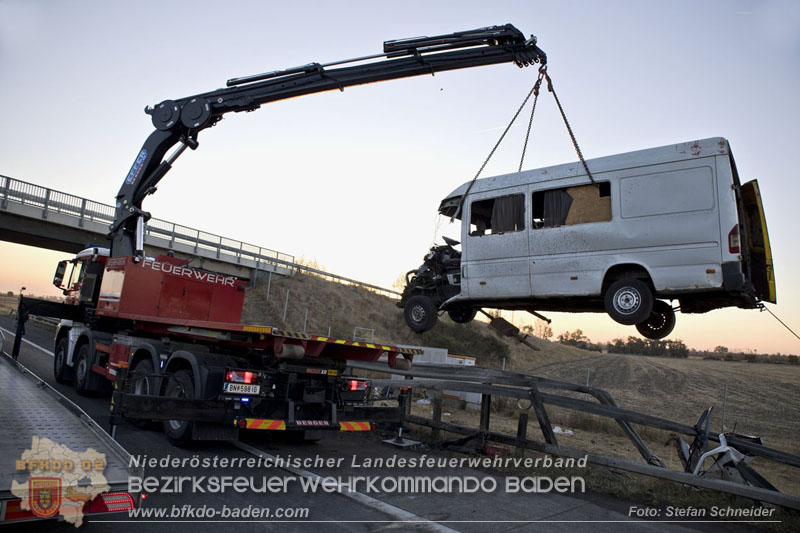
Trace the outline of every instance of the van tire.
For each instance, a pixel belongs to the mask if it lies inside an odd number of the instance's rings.
[[[447,311],[449,316],[452,321],[456,323],[463,324],[471,322],[475,317],[478,311],[477,308],[457,307]]]
[[[186,369],[182,369],[176,371],[169,379],[166,386],[164,396],[169,397],[195,399],[195,390],[191,371]],[[176,420],[163,420],[163,426],[164,432],[169,442],[175,446],[180,447],[185,446],[192,441],[193,422]]]
[[[643,322],[636,324],[636,328],[642,336],[652,340],[658,340],[667,337],[674,329],[676,322],[675,312],[669,304],[661,300],[657,300],[653,303],[653,307],[650,316]]]
[[[54,356],[54,378],[57,383],[64,384],[72,380],[72,370],[66,363],[69,345],[67,337],[62,337],[56,345]]]
[[[639,279],[626,277],[615,281],[609,286],[604,295],[604,302],[607,313],[617,322],[624,325],[633,325],[643,322],[648,319],[653,307],[653,295],[647,284]]]
[[[416,333],[422,333],[429,330],[435,325],[438,313],[436,307],[433,302],[428,296],[422,295],[414,295],[406,303],[404,307],[404,317],[409,328]]]

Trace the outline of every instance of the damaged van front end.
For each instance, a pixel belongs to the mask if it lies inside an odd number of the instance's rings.
[[[607,312],[617,323],[635,326],[641,335],[654,340],[668,336],[675,324],[675,312],[700,313],[726,307],[751,309],[777,302],[773,261],[759,185],[755,180],[741,184],[728,141],[718,137],[587,160],[591,178],[577,162],[480,179],[462,185],[448,195],[439,206],[440,215],[460,222],[459,240],[445,238],[445,244],[432,247],[419,268],[408,273],[400,306],[411,330],[421,333],[433,327],[439,314],[445,312],[457,323],[470,322],[479,309],[573,312]]]

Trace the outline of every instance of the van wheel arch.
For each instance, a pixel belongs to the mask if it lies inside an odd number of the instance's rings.
[[[631,278],[638,279],[646,283],[655,297],[656,291],[651,277],[647,269],[643,265],[633,263],[621,264],[615,265],[607,269],[604,275],[601,292],[604,295],[609,286],[617,280],[625,278]]]

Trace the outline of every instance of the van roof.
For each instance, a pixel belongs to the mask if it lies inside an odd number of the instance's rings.
[[[709,156],[730,154],[729,142],[720,136],[705,139],[690,141],[676,144],[601,157],[587,160],[587,165],[593,174],[636,167]],[[569,163],[478,179],[470,189],[470,193],[482,192],[533,183],[586,176],[585,171],[579,161]],[[462,196],[471,182],[466,182],[451,192],[442,202],[441,210],[451,200]]]

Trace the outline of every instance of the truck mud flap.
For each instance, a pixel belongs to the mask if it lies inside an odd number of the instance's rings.
[[[195,422],[192,429],[192,439],[206,441],[227,441],[238,440],[239,430],[237,426],[233,425],[226,425],[217,423]]]
[[[201,400],[170,397],[137,395],[115,392],[112,397],[112,424],[117,424],[122,417],[137,419],[162,420],[181,420],[231,425],[236,414],[232,402],[222,402],[218,400]]]

